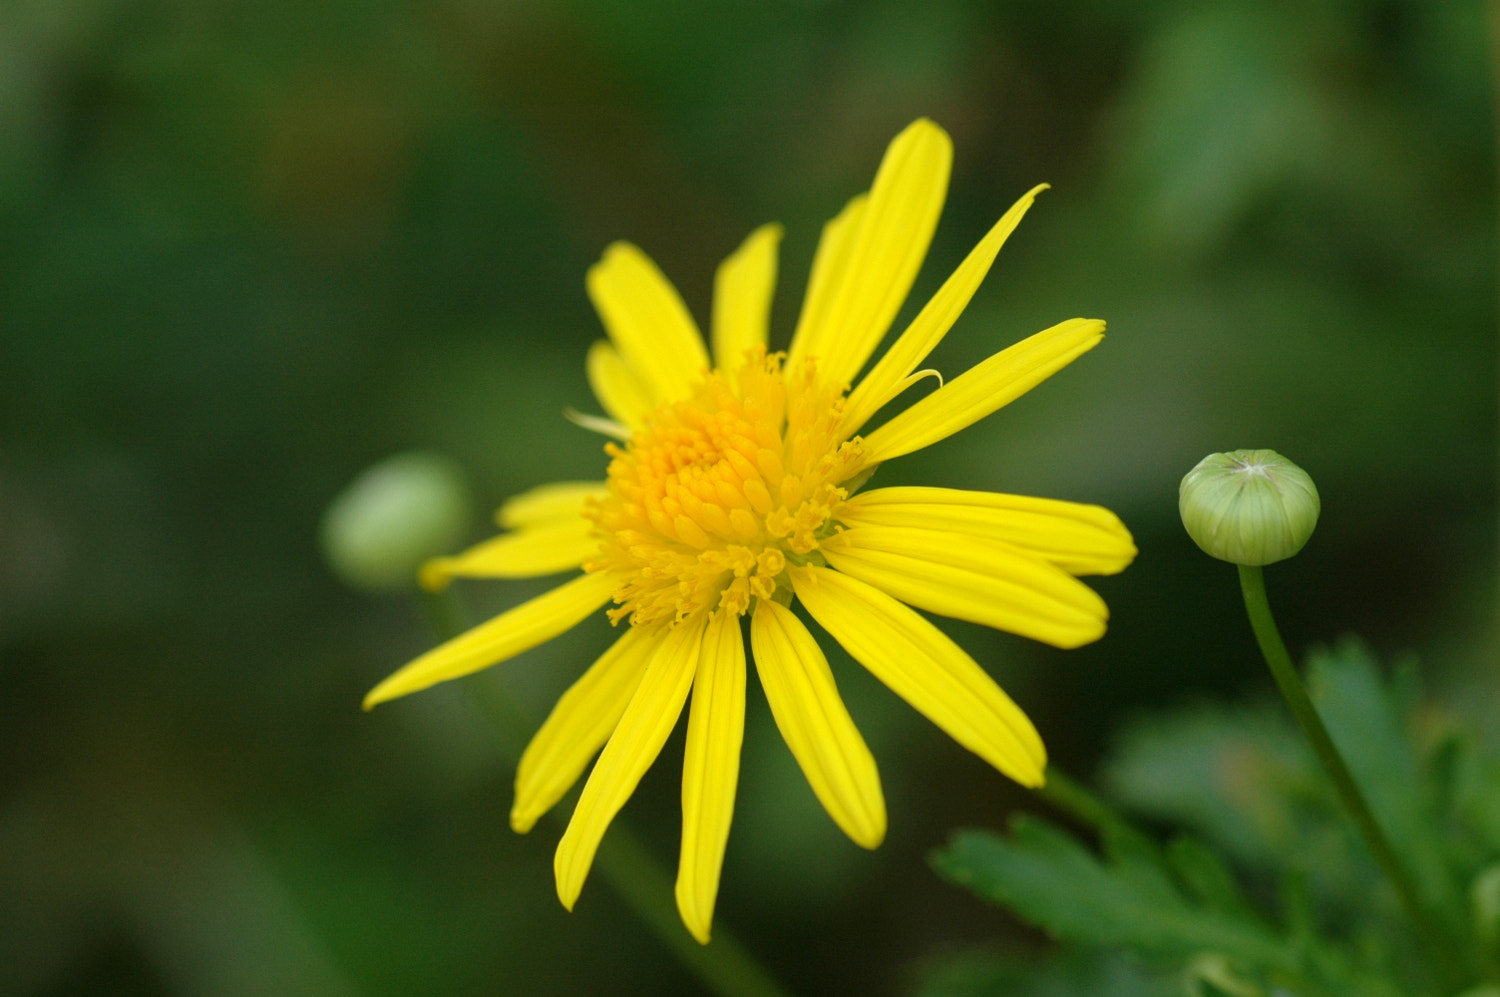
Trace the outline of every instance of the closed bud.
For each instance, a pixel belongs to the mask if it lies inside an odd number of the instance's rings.
[[[1320,499],[1311,478],[1299,467],[1273,450],[1239,450],[1228,453],[1212,454],[1200,461],[1180,482],[1179,512],[1187,532],[1202,550],[1216,558],[1240,565],[1261,566],[1285,559],[1299,552],[1313,533],[1320,511]]]
[[[324,556],[337,577],[353,587],[373,591],[393,590],[414,583],[418,566],[428,558],[451,550],[464,536],[472,518],[472,504],[463,473],[452,459],[433,453],[411,452],[392,456],[366,469],[331,502],[322,518],[321,539]]]

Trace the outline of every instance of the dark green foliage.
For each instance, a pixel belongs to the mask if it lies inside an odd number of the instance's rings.
[[[1101,860],[1069,834],[1035,817],[1017,816],[1007,839],[980,831],[960,832],[934,860],[938,869],[951,880],[993,902],[1016,908],[1024,917],[1060,939],[1091,945],[1127,946],[1150,956],[1185,957],[1201,950],[1225,951],[1256,965],[1283,968],[1288,955],[1280,940],[1240,904],[1238,916],[1188,897],[1179,882],[1174,882],[1157,855],[1116,833],[1106,835],[1106,859]]]
[[[1374,863],[1333,802],[1331,789],[1270,713],[1201,707],[1134,725],[1122,740],[1109,780],[1117,795],[1138,812],[1193,827],[1207,839],[1178,835],[1162,850],[1138,832],[1108,825],[1102,833],[1102,856],[1071,834],[1033,816],[1017,816],[1006,837],[983,831],[960,832],[933,860],[944,876],[1081,950],[1127,951],[1201,976],[1199,993],[1262,994],[1255,980],[1301,994],[1433,994],[1438,963],[1469,984],[1495,980],[1500,857],[1487,824],[1465,816],[1500,793],[1494,765],[1500,746],[1455,733],[1430,742],[1425,735],[1440,715],[1434,703],[1417,697],[1407,674],[1388,681],[1362,643],[1348,640],[1309,656],[1308,681],[1315,703],[1444,936],[1432,951],[1414,936]],[[1278,900],[1242,889],[1240,882],[1274,885]]]

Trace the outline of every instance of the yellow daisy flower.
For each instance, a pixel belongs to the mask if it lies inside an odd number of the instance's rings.
[[[880,463],[943,440],[1021,395],[1102,340],[1103,321],[1070,319],[1006,349],[944,384],[864,436],[859,431],[883,406],[929,372],[917,368],[953,324],[1043,184],[1027,194],[998,221],[855,388],[848,389],[895,319],[926,253],[946,193],[952,154],[949,136],[924,118],[891,142],[870,191],[855,198],[823,230],[799,322],[785,355],[765,349],[780,230],[772,224],[755,232],[716,272],[710,352],[678,294],[649,258],[633,245],[616,242],[587,274],[587,288],[609,335],[587,354],[587,377],[608,417],[579,416],[580,422],[613,435],[606,482],[549,484],[511,499],[498,513],[502,535],[424,568],[424,583],[439,587],[453,577],[529,577],[582,568],[584,573],[417,658],[371,690],[365,708],[504,661],[558,635],[604,607],[625,632],[562,697],[519,761],[511,823],[523,833],[572,786],[602,747],[554,858],[559,898],[571,910],[608,825],[659,753],[691,693],[682,785],[683,825],[676,898],[683,921],[697,939],[707,942],[737,786],[747,665],[740,619],[748,616],[749,646],[774,719],[817,796],[834,821],[858,844],[873,849],[885,836],[886,814],[876,763],[842,702],[820,645],[790,607],[794,600],[855,659],[964,746],[1025,787],[1043,783],[1045,748],[1028,718],[975,661],[911,606],[1070,648],[1095,640],[1105,632],[1106,605],[1074,575],[1117,573],[1134,559],[1132,538],[1114,514],[1094,505],[934,487],[859,488]]]

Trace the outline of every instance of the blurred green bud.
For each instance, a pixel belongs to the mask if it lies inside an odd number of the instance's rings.
[[[1297,554],[1311,536],[1320,512],[1320,499],[1311,478],[1299,467],[1272,450],[1239,450],[1207,456],[1181,480],[1179,502],[1180,515],[1187,532],[1202,550],[1216,558],[1240,565],[1259,566],[1276,562]]]
[[[324,557],[336,576],[354,588],[371,591],[389,591],[413,584],[420,564],[430,557],[450,551],[461,541],[472,520],[472,503],[463,472],[454,460],[435,453],[409,452],[384,459],[362,472],[330,503],[323,517],[320,534]]]

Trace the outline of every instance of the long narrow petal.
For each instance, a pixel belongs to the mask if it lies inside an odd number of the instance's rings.
[[[924,448],[973,424],[1026,392],[1093,347],[1103,338],[1105,323],[1098,320],[1072,319],[1036,334],[988,358],[919,401],[865,437],[865,466]]]
[[[1032,787],[1042,785],[1046,756],[1040,737],[1024,713],[970,656],[921,615],[869,584],[825,568],[808,567],[791,572],[794,590],[811,615],[856,659],[905,700],[961,744],[1022,785]]]
[[[420,577],[423,586],[431,590],[441,590],[455,577],[521,578],[542,576],[576,568],[599,550],[599,541],[592,535],[593,523],[579,516],[506,533],[482,542],[455,556],[431,559],[422,565]]]
[[[589,269],[586,280],[588,292],[614,345],[650,395],[653,403],[681,399],[710,366],[702,337],[675,288],[643,251],[628,243],[617,242],[607,248],[600,262]]]
[[[745,651],[737,614],[722,612],[712,618],[704,638],[692,694],[685,748],[682,790],[683,824],[676,898],[682,921],[701,944],[708,942],[736,794],[744,723],[746,672]]]
[[[980,491],[919,487],[892,487],[859,492],[840,507],[839,520],[846,526],[901,526],[916,523],[926,528],[1000,541],[1046,561],[1073,575],[1101,575],[1118,573],[1131,563],[1137,552],[1130,533],[1112,511],[1095,505]]]
[[[1077,647],[1103,635],[1108,610],[1096,593],[1060,569],[1005,544],[960,534],[914,528],[869,526],[848,529],[822,542],[821,548],[830,566],[877,587],[905,602],[938,614],[975,622],[1065,648]]]
[[[717,367],[729,371],[740,366],[746,350],[758,345],[764,346],[768,339],[769,315],[777,274],[777,250],[783,231],[781,225],[769,224],[759,228],[719,267],[715,278],[711,334],[714,360]]]
[[[880,408],[908,386],[910,375],[947,333],[969,302],[990,268],[999,251],[1033,203],[1036,195],[1049,186],[1041,183],[1013,205],[974,248],[850,396],[841,424],[841,437],[852,436]]]
[[[496,513],[496,522],[504,529],[517,529],[561,520],[582,518],[585,502],[590,498],[603,498],[607,493],[607,484],[603,482],[555,482],[533,488],[508,499]]]
[[[375,705],[490,666],[524,652],[564,632],[605,604],[620,586],[619,576],[603,572],[584,574],[544,594],[511,609],[416,658],[377,685],[364,699],[365,710]]]
[[[791,343],[790,355],[795,361],[806,355],[817,355],[828,322],[827,317],[846,279],[855,242],[869,204],[869,196],[868,191],[851,198],[836,216],[824,225],[815,254],[801,312]]]
[[[571,788],[595,754],[611,736],[634,693],[657,645],[648,633],[632,626],[564,693],[525,750],[517,767],[514,802],[510,818],[513,829],[523,834]]]
[[[928,119],[918,119],[890,143],[871,189],[870,199],[837,270],[827,274],[828,305],[814,314],[804,313],[790,348],[789,369],[795,370],[804,358],[817,357],[824,384],[845,384],[854,377],[885,334],[907,294],[925,256],[946,195],[952,160],[952,144],[946,133]]]
[[[705,620],[680,626],[657,638],[655,651],[619,722],[589,776],[572,817],[556,851],[554,865],[558,895],[564,907],[571,910],[586,879],[599,844],[610,822],[633,792],[677,722],[694,677],[705,628]]]
[[[886,827],[886,812],[876,764],[841,699],[825,657],[810,633],[791,611],[770,600],[761,599],[753,613],[751,631],[755,662],[774,720],[817,797],[838,826],[859,845],[874,849],[883,839]]]
[[[618,350],[608,341],[598,340],[590,348],[586,357],[586,375],[591,388],[603,408],[614,420],[631,429],[639,428],[654,405],[651,392],[621,356]]]

